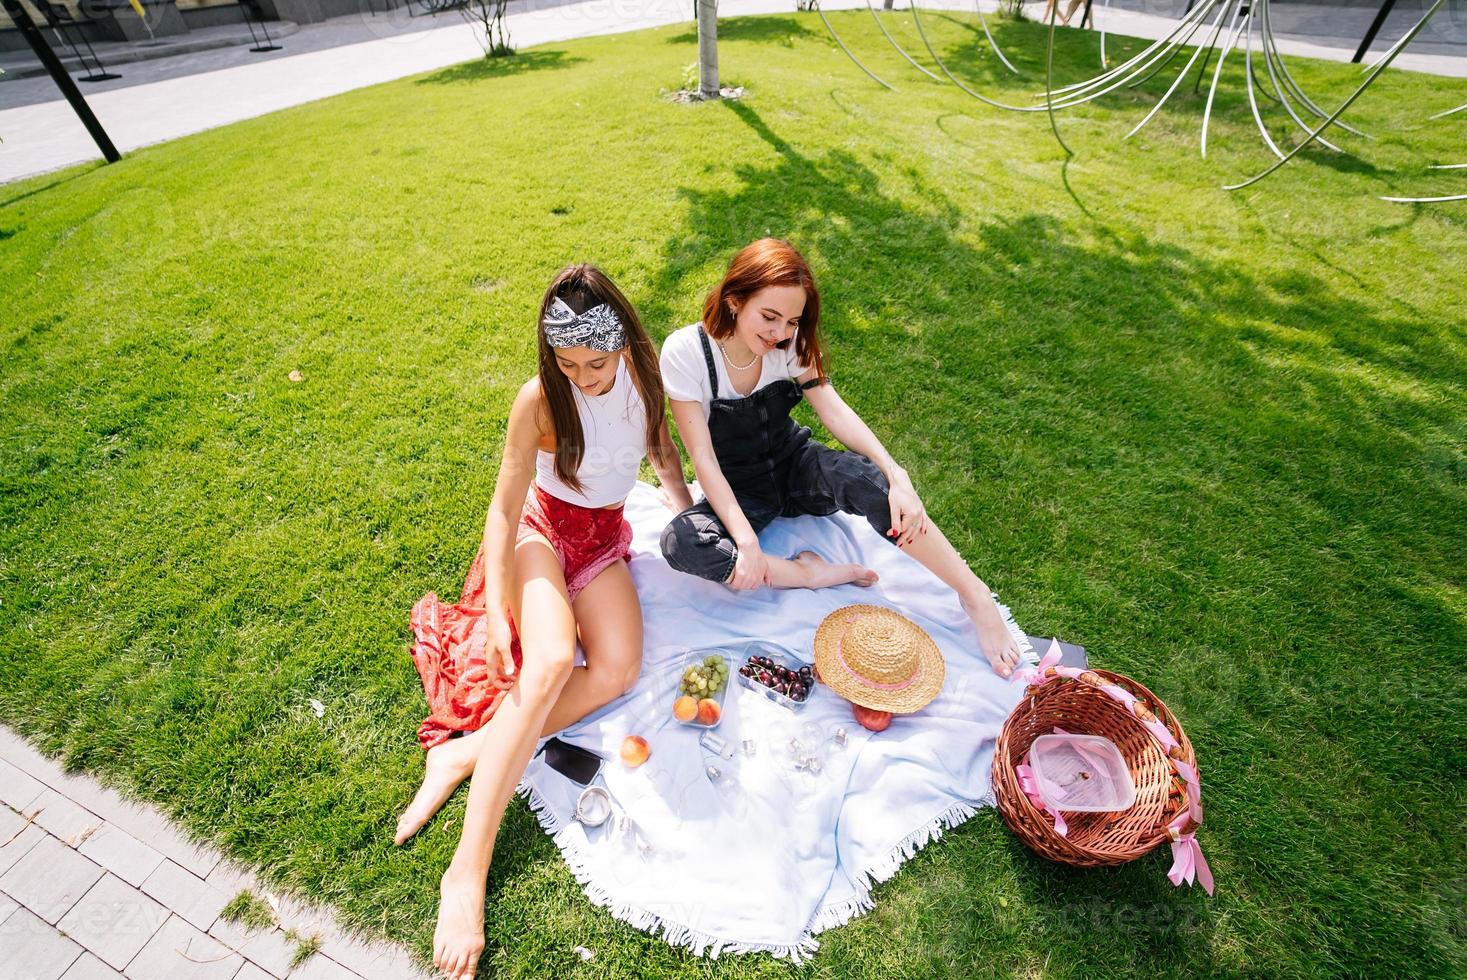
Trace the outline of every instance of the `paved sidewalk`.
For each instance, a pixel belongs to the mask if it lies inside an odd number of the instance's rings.
[[[0,726],[0,980],[337,980],[426,980],[431,974],[416,967],[401,947],[363,943],[346,935],[328,911],[270,895],[253,874],[228,862],[214,849],[193,843],[157,811],[128,801],[90,779],[67,774],[8,728]],[[279,927],[250,930],[219,918],[220,910],[243,889],[274,905]],[[295,947],[283,929],[321,940],[320,950],[298,966],[290,966]]]
[[[260,56],[237,47],[130,65],[124,80],[87,89],[90,105],[122,152],[340,93],[481,57],[477,29],[454,14],[438,18],[438,25],[423,30],[421,17],[408,24],[404,7],[372,19],[362,15],[302,26],[282,51]],[[57,97],[49,78],[25,78],[0,84],[0,183],[99,158],[100,154],[67,104]],[[526,6],[515,5],[507,18],[513,40],[521,48],[579,37],[622,32],[689,21],[690,0],[526,0]],[[1144,38],[1163,37],[1173,29],[1175,18],[1102,7],[1097,12],[1098,23],[1110,30]],[[1457,54],[1403,53],[1393,64],[1403,69],[1467,78],[1467,51]],[[794,0],[720,0],[720,16],[791,12]],[[1279,48],[1289,54],[1347,61],[1354,47],[1282,39]],[[923,0],[922,7],[971,10],[973,0]],[[825,9],[864,7],[866,0],[824,0]],[[998,0],[980,0],[984,11],[995,10]],[[851,81],[860,81],[860,72],[851,66]],[[1431,50],[1456,50],[1456,46],[1434,45]],[[904,9],[887,16],[911,17]]]

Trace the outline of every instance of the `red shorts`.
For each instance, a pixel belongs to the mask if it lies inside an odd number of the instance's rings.
[[[472,641],[473,628],[484,614],[484,587],[482,545],[471,565],[458,603],[445,606],[433,592],[428,593],[412,608],[410,623],[416,638],[411,651],[431,711],[418,728],[418,740],[426,751],[458,733],[477,730],[491,717],[514,680],[497,671],[490,677],[482,642]],[[603,570],[616,561],[629,558],[632,533],[621,508],[585,508],[548,495],[536,483],[528,496],[517,532],[517,542],[533,534],[543,535],[558,555],[571,601]],[[511,629],[513,658],[518,669],[522,661],[522,651],[513,618],[506,609]]]

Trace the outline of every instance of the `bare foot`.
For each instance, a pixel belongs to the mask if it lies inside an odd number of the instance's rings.
[[[981,650],[995,673],[1002,677],[1009,677],[1019,662],[1020,652],[1017,643],[1008,629],[993,599],[989,597],[979,601],[962,600],[963,608],[977,628]]]
[[[461,782],[472,774],[477,754],[467,751],[468,736],[440,743],[426,752],[424,781],[411,802],[398,820],[394,843],[400,846],[422,828],[452,794]]]
[[[484,916],[485,882],[471,876],[466,879],[449,866],[440,882],[440,910],[434,934],[434,966],[445,974],[446,980],[473,980],[478,960],[484,948],[483,920]]]
[[[857,564],[831,564],[813,551],[803,551],[796,555],[793,561],[804,569],[807,577],[803,587],[816,589],[849,583],[854,583],[863,587],[868,587],[876,583],[878,576],[873,570]]]

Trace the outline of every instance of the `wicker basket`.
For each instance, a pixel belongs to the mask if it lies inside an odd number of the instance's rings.
[[[1111,866],[1133,861],[1175,837],[1169,828],[1188,808],[1187,789],[1162,744],[1141,723],[1149,712],[1169,730],[1179,746],[1171,750],[1182,762],[1195,767],[1194,749],[1173,713],[1145,687],[1125,676],[1102,670],[1086,670],[1075,677],[1063,676],[1051,668],[1033,679],[1023,701],[1012,711],[1001,731],[994,754],[993,783],[997,805],[1006,823],[1027,846],[1047,859],[1082,867]],[[1126,760],[1136,788],[1136,801],[1127,811],[1104,813],[1066,813],[1067,836],[1057,833],[1053,816],[1035,806],[1021,788],[1015,767],[1024,762],[1033,741],[1058,727],[1071,733],[1102,736],[1112,741]],[[1130,707],[1106,692],[1103,685],[1117,685],[1139,701]],[[1195,832],[1196,823],[1187,819],[1180,832]]]

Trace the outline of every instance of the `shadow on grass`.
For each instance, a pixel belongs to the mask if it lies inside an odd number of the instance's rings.
[[[43,193],[107,166],[104,162],[98,161],[90,165],[84,165],[62,177],[0,201],[0,208],[4,208],[35,195]]]
[[[1434,700],[1373,691],[1383,672],[1408,678],[1414,658],[1467,645],[1467,626],[1430,582],[1412,591],[1405,572],[1388,600],[1364,606],[1351,597],[1384,568],[1329,558],[1336,546],[1355,554],[1448,553],[1463,543],[1459,528],[1421,526],[1418,515],[1448,510],[1461,493],[1461,467],[1433,462],[1398,434],[1405,430],[1446,447],[1462,440],[1447,376],[1460,374],[1464,346],[1451,327],[1381,312],[1309,273],[1274,274],[1099,223],[1080,232],[1041,212],[968,224],[959,205],[913,170],[881,172],[841,148],[806,156],[747,103],[724,103],[750,132],[745,152],[762,162],[733,164],[730,182],[711,191],[685,186],[686,223],[664,243],[662,268],[639,303],[647,320],[665,322],[708,288],[733,251],[765,233],[789,239],[810,258],[820,282],[832,376],[915,479],[939,525],[960,530],[990,483],[1085,485],[1131,502],[1092,510],[1090,491],[1056,488],[1056,506],[1089,537],[1115,589],[1168,611],[1149,626],[1134,620],[1123,631],[1138,648],[1170,649],[1168,634],[1215,590],[1269,590],[1267,612],[1238,599],[1242,625],[1212,628],[1209,644],[1287,623],[1290,642],[1277,650],[1208,654],[1227,679],[1202,695],[1187,680],[1187,657],[1110,665],[1144,672],[1196,726],[1204,778],[1218,815],[1203,835],[1224,893],[1216,900],[1166,882],[1166,848],[1126,867],[1093,872],[1056,867],[1012,842],[1007,859],[1023,897],[1016,930],[1002,943],[972,924],[972,901],[947,891],[991,873],[968,847],[943,854],[956,873],[928,879],[920,862],[906,888],[936,888],[926,912],[909,922],[912,972],[949,972],[954,961],[1016,973],[1053,955],[1060,971],[1216,974],[1236,971],[1238,954],[1214,935],[1228,915],[1267,916],[1222,896],[1249,873],[1252,849],[1266,846],[1274,899],[1296,902],[1329,930],[1338,960],[1429,973],[1442,967],[1439,953],[1413,942],[1410,922],[1387,923],[1369,909],[1410,905],[1410,890],[1382,881],[1336,894],[1318,871],[1334,865],[1327,818],[1288,807],[1288,847],[1269,847],[1226,815],[1254,807],[1261,775],[1222,763],[1221,749],[1247,757],[1286,743],[1317,760],[1339,749],[1398,787],[1391,802],[1357,812],[1355,828],[1405,880],[1440,877],[1408,842],[1396,843],[1394,807],[1427,805],[1433,781],[1453,779]],[[1017,552],[1001,556],[1021,568],[1041,564],[1051,543],[1025,528],[1048,504],[1009,514]],[[1419,624],[1431,624],[1434,644],[1351,641],[1361,669],[1338,669],[1337,636],[1412,637]],[[830,940],[827,965],[836,972],[874,926],[861,919]],[[1377,724],[1413,734],[1408,777],[1401,752],[1372,735]],[[1228,574],[1244,537],[1260,552],[1246,583]],[[1380,705],[1366,725],[1340,725],[1339,704]],[[1309,793],[1349,792],[1350,775],[1319,775]],[[1015,441],[1044,443],[1045,459],[1024,462]],[[1134,549],[1141,538],[1168,558],[1161,570]],[[1394,485],[1410,502],[1382,508],[1376,494]],[[1301,920],[1286,930],[1305,949],[1312,926]],[[1289,680],[1307,673],[1331,689],[1315,691]]]
[[[490,79],[528,73],[534,71],[557,69],[573,66],[585,59],[568,55],[564,50],[536,50],[500,57],[484,57],[478,60],[455,65],[419,79],[416,84],[443,84],[472,83]]]
[[[717,31],[719,42],[731,41],[776,42],[790,48],[797,39],[823,36],[823,31],[817,32],[801,20],[788,16],[764,16],[760,17],[745,17],[719,21]],[[690,29],[667,38],[668,44],[681,44],[696,43],[698,37],[695,23]]]

